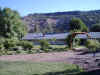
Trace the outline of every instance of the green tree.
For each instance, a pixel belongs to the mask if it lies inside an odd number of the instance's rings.
[[[19,38],[26,33],[27,30],[25,24],[23,24],[23,23],[20,16],[18,12],[10,9],[11,8],[3,8],[5,9],[0,9],[0,35],[6,37],[10,38],[13,37],[18,37]]]
[[[83,32],[87,32],[88,30],[87,26],[85,25],[81,19],[77,18],[72,18],[72,19],[69,23],[70,27],[70,31],[77,31],[75,30]]]
[[[100,23],[96,24],[95,24],[89,29],[93,32],[100,32]]]
[[[79,34],[84,34],[81,32],[88,32],[88,27],[83,23],[81,19],[77,18],[72,18],[72,19],[69,23],[70,29],[70,33],[67,38],[66,41],[68,45],[68,48],[69,46],[71,50],[73,46],[73,41],[75,45],[77,41],[77,43],[81,42],[81,40],[79,39],[75,39],[75,36]],[[78,33],[73,33],[75,32],[80,32]]]

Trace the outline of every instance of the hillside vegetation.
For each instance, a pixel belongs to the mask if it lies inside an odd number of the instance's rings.
[[[92,11],[78,11],[64,12],[49,13],[39,14],[30,14],[26,16],[25,16],[21,19],[27,24],[28,30],[28,31],[32,33],[33,32],[42,32],[44,31],[48,33],[55,33],[64,32],[68,32],[69,30],[69,21],[73,18],[80,18],[89,28],[95,24],[100,23],[100,10],[96,10]]]

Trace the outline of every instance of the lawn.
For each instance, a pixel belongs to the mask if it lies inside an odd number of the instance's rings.
[[[65,48],[67,46],[65,45],[50,45],[50,47],[57,48]],[[40,45],[34,45],[34,48],[38,49],[37,48],[39,49],[40,47]]]
[[[23,62],[25,61],[21,62],[23,61],[19,62],[20,61],[16,62],[9,62],[5,61],[7,62],[3,61],[0,61],[0,75],[77,75],[77,72],[78,74],[81,70],[74,65],[69,64],[71,65],[64,63],[57,63],[59,62],[53,63],[43,62],[41,63],[37,62],[39,63],[29,62]]]

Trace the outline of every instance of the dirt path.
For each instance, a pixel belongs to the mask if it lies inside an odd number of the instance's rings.
[[[100,68],[100,67],[96,65],[99,63],[100,63],[100,53],[96,53],[96,57],[94,59],[92,54],[80,54],[80,52],[66,51],[68,52],[60,52],[46,53],[31,54],[21,55],[14,55],[0,56],[0,60],[5,61],[26,61],[41,62],[66,62],[66,63],[79,65],[80,67],[84,67],[84,68],[89,70],[92,69],[96,68]],[[98,61],[95,60],[99,59],[98,60]]]
[[[7,61],[27,61],[40,62],[67,62],[71,63],[72,62],[68,60],[68,58],[73,57],[75,56],[73,52],[71,51],[67,51],[69,52],[59,52],[45,53],[32,54],[20,55],[12,55],[0,56],[0,60]]]

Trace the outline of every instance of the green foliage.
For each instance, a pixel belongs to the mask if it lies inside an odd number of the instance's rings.
[[[100,32],[100,23],[96,24],[94,24],[91,28],[90,30],[93,32]]]
[[[21,46],[26,50],[31,50],[33,47],[34,46],[32,42],[26,41],[21,41],[17,44],[20,46]]]
[[[65,40],[68,47],[69,49],[71,46],[70,42],[74,40],[74,38],[72,38],[72,34],[70,33],[66,38],[66,40]]]
[[[75,36],[71,34],[73,34],[73,32],[88,32],[88,30],[87,26],[83,23],[81,19],[77,18],[72,18],[72,19],[69,24],[70,26],[70,34],[67,36],[66,41],[67,44],[70,49],[72,49],[74,43],[74,46],[77,46],[80,42],[80,40],[78,39],[74,39],[76,38],[72,36]],[[76,33],[76,35],[77,35],[77,34]],[[77,42],[77,43],[76,44],[76,42]]]
[[[77,18],[73,18],[70,22],[69,24],[70,26],[70,32],[72,29],[72,31],[76,30],[84,32],[87,32],[88,30],[87,26],[83,23],[81,19]]]
[[[2,38],[0,38],[0,50],[4,49],[4,44],[3,44],[5,40]]]
[[[81,41],[81,39],[77,38],[75,38],[73,42],[73,46],[76,47],[80,45]]]
[[[16,50],[16,54],[20,54],[21,52],[21,50]]]
[[[11,48],[16,46],[17,41],[13,39],[5,39],[4,44],[3,42],[5,49],[11,49]]]
[[[29,54],[33,54],[35,52],[32,50],[27,50],[28,55]]]
[[[65,40],[68,48],[71,48],[71,46],[75,46],[74,47],[79,45],[80,43],[80,39],[76,38],[73,38],[72,36],[73,32],[70,32],[70,33],[66,38]],[[72,44],[71,45],[71,43],[72,43]]]
[[[56,38],[54,38],[51,40],[55,42],[56,40]]]
[[[19,41],[18,39],[14,38],[8,39],[10,38],[0,38],[0,55],[5,54],[11,54],[13,53],[9,53],[7,52],[16,51],[17,54],[21,53],[21,51],[26,50],[32,50],[33,46],[34,46],[32,42],[26,41]],[[30,53],[32,53],[31,51]]]
[[[4,47],[3,44],[0,44],[0,55],[2,55],[2,51]]]
[[[57,33],[58,32],[62,33],[63,32],[68,32],[69,31],[69,27],[68,24],[71,18],[72,19],[74,17],[79,18],[90,28],[93,24],[98,23],[100,23],[100,10],[96,10],[92,11],[84,11],[86,12],[82,11],[78,11],[66,12],[62,12],[58,13],[60,12],[45,14],[29,14],[28,16],[24,17],[23,18],[24,21],[27,22],[28,25],[33,24],[32,20],[33,22],[34,20],[35,26],[37,22],[40,28],[40,32],[41,32],[45,29],[43,28],[47,26],[50,24],[52,24],[53,32]],[[28,31],[32,30],[34,30],[30,28],[30,25],[29,28],[30,30]]]
[[[100,44],[98,40],[87,40],[86,45],[86,47],[93,51],[96,51],[97,48],[100,48]]]
[[[45,51],[47,51],[45,50],[49,48],[49,44],[47,40],[41,40],[40,43],[41,49]]]
[[[0,44],[0,49],[1,51],[4,47],[3,44]]]
[[[11,8],[2,8],[4,9],[0,10],[0,36],[2,36],[8,38],[15,37],[20,38],[25,34],[27,30],[25,25],[24,25],[18,12],[10,9]]]

